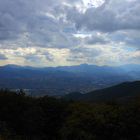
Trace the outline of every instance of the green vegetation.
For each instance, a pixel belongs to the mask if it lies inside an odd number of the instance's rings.
[[[106,140],[104,139],[111,140],[140,140],[140,134],[139,132],[140,128],[140,99],[137,98],[135,101],[128,104],[118,104],[113,102],[101,103],[91,103],[76,101],[66,101],[61,99],[57,99],[50,97],[46,97],[48,96],[38,98],[26,96],[22,90],[18,93],[13,92],[5,90],[0,90],[0,140]]]

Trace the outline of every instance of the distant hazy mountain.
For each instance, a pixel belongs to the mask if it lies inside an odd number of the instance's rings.
[[[140,97],[140,81],[135,81],[137,82],[129,82],[123,83],[118,85],[103,89],[94,91],[84,94],[78,93],[79,92],[75,93],[72,93],[65,96],[65,99],[71,100],[75,100],[90,101],[105,101],[120,100],[124,101],[130,99],[131,99],[138,96]]]
[[[19,88],[25,89],[29,92],[31,92],[35,95],[39,93],[43,95],[47,94],[52,95],[61,95],[72,92],[76,91],[84,93],[97,89],[103,88],[123,82],[128,81],[133,81],[140,80],[140,65],[128,65],[116,67],[102,66],[100,66],[83,64],[81,65],[74,66],[52,67],[38,68],[26,66],[9,65],[3,66],[0,67],[0,88],[20,89]]]

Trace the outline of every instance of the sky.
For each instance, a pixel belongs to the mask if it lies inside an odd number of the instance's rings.
[[[78,65],[84,63],[98,65],[108,65],[113,66],[127,64],[140,64],[140,11],[139,13],[140,5],[140,0],[0,0],[0,65],[14,64],[19,65],[26,65],[38,67],[55,66]]]

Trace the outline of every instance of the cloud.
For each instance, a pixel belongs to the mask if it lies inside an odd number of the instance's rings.
[[[140,57],[133,54],[138,51],[139,53],[140,45],[140,13],[139,15],[140,4],[139,0],[106,0],[104,3],[103,0],[95,0],[96,6],[93,5],[91,0],[90,6],[84,3],[88,1],[78,0],[33,0],[13,0],[15,1],[7,0],[0,0],[0,59],[4,61],[8,58],[6,62],[26,65],[36,65],[43,66],[47,64],[52,66],[59,65],[72,65],[78,63],[107,64],[115,62],[121,63],[121,57],[127,59],[133,57],[132,61],[136,61]],[[114,52],[117,50],[116,54]]]
[[[53,62],[54,58],[53,55],[47,52],[44,53],[44,54],[47,60]]]
[[[4,54],[0,54],[0,60],[7,60],[8,59]]]
[[[105,38],[101,36],[93,35],[92,36],[85,39],[87,43],[87,44],[91,45],[96,44],[105,44],[110,43],[108,42],[110,41]]]
[[[114,33],[109,34],[105,37],[109,40],[115,44],[119,44],[118,45],[122,44],[127,47],[131,47],[132,50],[136,49],[140,50],[140,31],[136,30],[138,31],[132,30],[126,30],[128,31],[124,30],[126,31],[118,31]]]
[[[1,17],[0,24],[0,38],[1,42],[4,41],[15,40],[19,41],[20,38],[24,38],[24,35],[27,34],[26,38],[28,39],[22,41],[31,42],[39,46],[47,47],[62,48],[69,47],[73,46],[74,42],[73,41],[73,36],[68,33],[64,32],[64,29],[69,28],[70,25],[68,25],[62,20],[63,16],[62,12],[64,12],[65,7],[64,2],[66,1],[59,1],[61,0],[55,1],[51,0],[45,1],[47,0],[41,0],[43,1],[36,0],[33,2],[30,0],[16,0],[12,1],[10,0],[6,0],[4,1],[0,0],[0,19]]]
[[[73,62],[84,63],[89,63],[90,60],[88,60],[92,58],[92,60],[96,58],[97,57],[99,57],[101,53],[99,49],[95,48],[90,48],[82,47],[84,48],[79,47],[81,48],[77,48],[70,50],[70,54],[68,58],[67,57],[67,61]]]
[[[98,31],[105,32],[113,32],[119,30],[140,30],[140,13],[139,15],[140,4],[139,0],[132,1],[124,0],[123,1],[121,0],[113,1],[115,0],[106,0],[106,2],[104,4],[97,8],[90,8],[85,11],[87,12],[81,13],[77,10],[71,10],[67,18],[73,22],[75,22],[76,27],[80,30],[81,29]]]

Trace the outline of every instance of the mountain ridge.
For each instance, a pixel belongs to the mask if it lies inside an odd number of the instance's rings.
[[[131,98],[135,97],[140,96],[140,81],[136,81],[132,82],[126,82],[110,87],[98,90],[97,90],[90,92],[89,92],[85,94],[75,93],[75,94],[73,93],[69,94],[64,97],[66,99],[72,100],[89,101],[106,101],[121,100],[128,99],[126,98]]]
[[[44,90],[43,96],[44,94],[55,95],[63,95],[72,92],[76,91],[84,93],[86,93],[90,91],[107,87],[127,81],[133,81],[140,80],[140,70],[139,65],[136,65],[130,68],[126,71],[119,67],[99,66],[94,65],[82,64],[83,65],[71,66],[49,67],[39,68],[27,66],[10,65],[2,66],[0,68],[0,88],[19,89],[19,88],[26,89],[30,90],[30,91],[35,90]],[[42,94],[42,91],[37,93]]]

